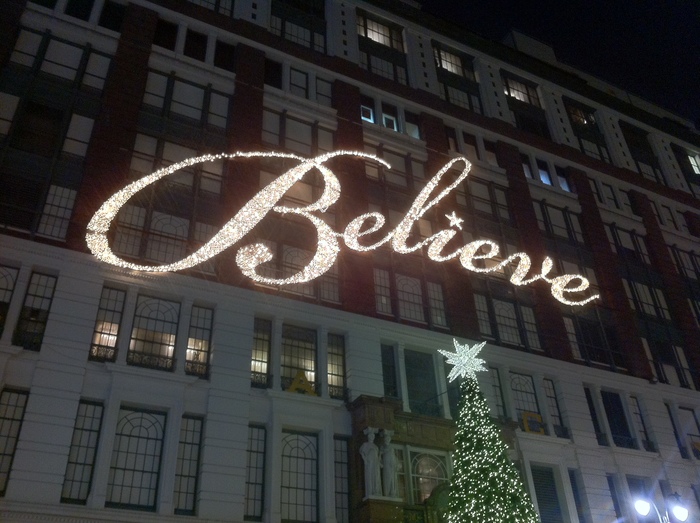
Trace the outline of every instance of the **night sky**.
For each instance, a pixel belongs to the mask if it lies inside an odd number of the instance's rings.
[[[552,46],[559,61],[598,77],[692,121],[700,129],[700,0],[556,0],[547,2],[530,0],[421,0],[424,11],[451,20],[488,39],[499,41],[513,28]]]

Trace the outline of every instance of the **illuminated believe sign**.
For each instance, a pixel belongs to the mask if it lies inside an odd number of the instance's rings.
[[[309,159],[292,154],[269,152],[259,152],[207,155],[191,158],[159,170],[130,184],[110,197],[99,209],[88,224],[87,243],[93,254],[102,261],[118,266],[140,271],[164,272],[181,270],[201,264],[242,240],[269,212],[298,215],[308,220],[315,227],[318,238],[317,249],[310,263],[298,273],[283,279],[265,277],[256,272],[257,267],[274,257],[263,243],[242,246],[237,252],[236,263],[245,275],[258,282],[275,285],[283,285],[308,282],[324,274],[332,267],[340,251],[339,238],[348,248],[358,251],[371,251],[387,243],[396,253],[407,254],[427,247],[427,255],[432,261],[443,262],[457,258],[465,269],[480,273],[497,271],[512,263],[518,263],[509,280],[515,285],[526,285],[539,280],[550,283],[552,295],[561,302],[570,305],[582,305],[599,297],[595,295],[575,301],[565,298],[564,294],[584,292],[589,286],[589,282],[584,276],[571,274],[549,277],[554,261],[545,257],[539,274],[526,278],[531,266],[531,260],[526,253],[516,253],[490,268],[479,267],[473,262],[498,257],[500,247],[494,242],[487,240],[476,240],[448,253],[442,252],[458,232],[453,228],[442,230],[413,245],[407,244],[411,231],[418,220],[429,210],[465,180],[472,165],[464,158],[454,158],[440,169],[419,194],[405,216],[393,231],[389,231],[381,240],[369,245],[361,243],[363,237],[379,232],[386,222],[385,216],[377,212],[364,214],[352,220],[342,233],[336,232],[319,216],[339,199],[341,192],[340,183],[334,174],[325,164],[329,159],[340,156],[350,156],[360,159],[370,159],[390,168],[388,163],[374,155],[352,151],[335,151]],[[298,164],[263,188],[199,250],[176,262],[157,266],[140,265],[126,261],[116,256],[109,247],[107,235],[111,224],[120,209],[130,198],[149,185],[183,168],[200,163],[224,159],[248,158],[271,157],[298,160]],[[324,180],[323,192],[317,200],[303,207],[295,208],[277,205],[289,189],[315,168]],[[464,167],[458,177],[430,200],[441,179],[453,165],[463,163]],[[453,212],[447,216],[451,227],[461,228],[462,220]]]

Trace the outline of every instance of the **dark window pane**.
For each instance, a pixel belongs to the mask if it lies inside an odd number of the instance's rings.
[[[274,87],[282,89],[282,64],[271,60],[266,59],[265,62],[264,80],[265,84]]]
[[[204,61],[206,57],[207,37],[205,34],[199,33],[191,30],[187,30],[184,48],[184,55],[201,61]]]
[[[57,2],[57,0],[30,0],[34,3],[38,5],[52,9],[54,8]]]
[[[230,44],[219,41],[216,42],[214,61],[214,66],[233,72],[234,68],[235,46]]]
[[[176,43],[178,27],[177,25],[160,19],[157,23],[154,38],[153,44],[174,51]]]
[[[87,21],[93,8],[94,0],[68,0],[65,11],[65,14],[75,17],[82,20]]]
[[[61,110],[49,107],[29,100],[25,106],[21,117],[17,122],[12,142],[12,147],[48,157],[53,156],[61,135],[61,125],[63,114]]]
[[[110,0],[107,0],[102,11],[98,24],[99,26],[118,32],[120,32],[126,12],[126,5],[118,4]]]

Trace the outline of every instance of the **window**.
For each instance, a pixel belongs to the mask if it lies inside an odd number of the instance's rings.
[[[457,202],[459,204],[471,207],[475,213],[488,216],[502,222],[510,223],[511,219],[507,199],[507,188],[493,183],[469,176],[465,184],[459,187],[456,192]],[[466,190],[468,187],[468,194]]]
[[[670,320],[670,315],[663,290],[640,282],[622,279],[622,282],[626,292],[631,308],[640,313],[650,316],[667,320]]]
[[[686,149],[675,144],[671,144],[671,147],[691,192],[696,198],[700,198],[700,153]]]
[[[446,313],[444,305],[443,289],[441,284],[431,282],[427,282],[428,299],[431,322],[433,326],[447,327]]]
[[[377,312],[383,314],[392,314],[391,286],[390,281],[390,271],[374,268],[374,284],[376,308]]]
[[[540,466],[531,464],[531,472],[541,523],[564,523],[563,514],[553,468],[548,466]]]
[[[0,497],[5,495],[8,481],[16,448],[18,442],[27,401],[29,393],[28,392],[5,388],[0,394]]]
[[[20,98],[17,96],[4,92],[0,91],[0,136],[6,136],[9,132]]]
[[[172,371],[175,363],[174,352],[180,309],[180,303],[147,296],[139,296],[137,300],[129,349],[127,355],[127,364],[157,369]]]
[[[233,6],[234,0],[186,0],[192,3],[201,6],[213,11],[229,17],[233,16]]]
[[[677,412],[679,427],[679,431],[682,436],[681,441],[685,440],[684,448],[689,445],[693,455],[696,459],[700,459],[700,424],[696,413],[694,409],[689,407],[678,407]]]
[[[70,503],[85,504],[90,491],[95,460],[101,428],[103,413],[103,404],[81,400],[79,404],[72,438],[61,496],[61,502]]]
[[[231,72],[235,72],[235,45],[218,40],[216,42],[214,56],[214,66]]]
[[[479,88],[472,66],[472,58],[455,51],[449,51],[434,42],[433,47],[434,56],[437,68],[438,80],[440,84],[440,91],[442,98],[452,104],[478,113],[482,112]]]
[[[674,344],[668,341],[662,333],[662,339],[653,339],[641,338],[644,347],[651,364],[653,374],[660,382],[687,388],[695,388],[695,384],[693,378],[693,373],[688,364],[683,347]],[[650,333],[658,336],[658,334],[652,332]]]
[[[350,500],[348,442],[345,438],[334,437],[334,459],[335,481],[335,513],[337,523],[350,523]]]
[[[99,18],[98,25],[101,27],[117,32],[121,32],[121,30],[126,13],[127,4],[121,4],[111,0],[106,0]]]
[[[251,367],[251,386],[263,388],[267,388],[271,386],[271,377],[269,371],[270,352],[271,348],[272,322],[268,320],[259,318],[255,318],[254,325],[254,333],[252,354]]]
[[[520,427],[528,432],[539,432],[546,433],[546,425],[543,424],[532,377],[533,376],[512,372],[510,374],[510,386],[512,394],[513,405]]]
[[[230,98],[228,94],[211,88],[211,86],[200,85],[177,77],[173,74],[167,74],[152,70],[148,74],[146,88],[143,100],[144,107],[147,111],[197,127],[205,127],[209,130],[223,132],[227,126]],[[137,134],[137,144],[142,146],[135,149],[143,155],[149,155],[153,158],[158,156],[153,148],[145,150]],[[175,145],[163,145],[164,150]],[[188,155],[176,160],[178,161],[186,159]],[[192,156],[196,156],[195,151],[191,150]],[[170,159],[164,156],[163,160]],[[151,138],[154,143],[156,138]]]
[[[169,50],[174,52],[177,39],[178,26],[174,23],[168,22],[160,18],[157,23],[154,35],[153,45],[155,45]]]
[[[398,370],[396,360],[395,348],[391,345],[385,344],[381,344],[381,353],[382,371],[384,390],[384,396],[395,399],[400,398],[399,389]]]
[[[489,369],[489,375],[491,379],[491,386],[493,390],[494,405],[495,409],[494,413],[496,416],[505,418],[507,416],[503,394],[499,369],[491,367]]]
[[[328,334],[328,352],[327,357],[329,397],[337,399],[346,399],[347,393],[345,386],[345,337],[337,334]]]
[[[601,392],[602,403],[609,425],[613,442],[618,447],[634,449],[638,448],[636,439],[632,437],[627,419],[627,415],[623,406],[622,400],[619,393],[603,390]]]
[[[308,77],[307,73],[296,69],[292,67],[290,70],[290,86],[289,88],[291,93],[300,96],[304,98],[308,98],[309,90],[308,81]]]
[[[572,212],[565,208],[556,207],[546,203],[545,201],[535,201],[533,202],[540,230],[575,243],[583,243],[583,237],[578,214]]]
[[[288,432],[284,431],[282,435],[281,450],[281,493],[280,508],[282,521],[305,522],[313,522],[318,521],[318,437],[314,434],[307,434]]]
[[[590,510],[586,505],[584,500],[585,498],[585,492],[581,486],[582,484],[581,471],[574,469],[569,469],[568,473],[576,508],[577,515],[580,523],[589,523],[589,518]]]
[[[281,146],[292,152],[307,156],[328,152],[333,149],[334,137],[333,131],[324,128],[313,122],[304,121],[288,116],[286,112],[280,113],[265,108],[263,115],[262,141],[266,144],[272,146]]]
[[[686,278],[694,280],[700,280],[700,254],[692,251],[684,251],[676,246],[672,246],[670,249],[675,266],[679,273]]]
[[[647,132],[624,121],[620,121],[619,125],[637,170],[643,177],[649,180],[664,185],[668,185],[649,141]]]
[[[536,159],[536,163],[539,177],[540,181],[546,185],[553,186],[549,165],[545,160]]]
[[[208,377],[209,373],[209,366],[213,313],[212,309],[197,306],[193,306],[191,313],[185,368],[186,374],[195,375],[204,378]]]
[[[523,81],[519,81],[513,78],[507,77],[504,78],[505,84],[505,94],[519,101],[538,107],[541,107],[536,86],[527,83]]]
[[[370,123],[375,123],[375,103],[373,98],[361,94],[361,119]]]
[[[93,8],[94,0],[68,0],[66,6],[65,10],[65,14],[79,19],[85,21],[86,21],[90,18],[90,14]]]
[[[611,161],[609,152],[605,142],[605,138],[599,126],[595,117],[594,110],[590,108],[564,97],[563,100],[572,129],[579,143],[580,150],[585,154],[594,158],[610,163]]]
[[[32,273],[20,316],[13,335],[13,344],[20,346],[27,350],[40,351],[55,289],[57,279],[53,276],[37,273]]]
[[[105,507],[123,508],[155,511],[160,471],[166,416],[164,412],[143,411],[122,407],[119,413],[109,473]]]
[[[196,502],[197,498],[201,442],[203,427],[203,418],[185,415],[181,419],[180,435],[175,475],[174,504],[175,514],[190,515],[196,514]]]
[[[410,452],[411,462],[412,493],[414,503],[421,504],[427,500],[435,488],[441,484],[448,481],[447,466],[445,457],[433,454],[426,453]]]
[[[423,279],[399,274],[396,274],[392,283],[389,270],[374,268],[375,301],[378,313],[390,315],[397,309],[399,319],[422,323],[426,323],[426,312],[431,326],[444,328],[448,327],[444,302],[443,286],[435,282],[425,282],[427,297],[423,291]],[[395,291],[395,302],[391,297]],[[396,308],[392,307],[392,303],[396,303]]]
[[[399,314],[401,318],[421,322],[425,322],[425,316],[423,308],[423,300],[420,280],[416,278],[396,274],[396,282]]]
[[[647,424],[645,420],[639,400],[637,396],[630,396],[630,411],[637,429],[642,446],[646,450],[650,452],[655,452],[656,450],[655,444],[651,440],[650,435],[647,428]]]
[[[360,59],[360,66],[373,73],[398,82],[402,84],[407,84],[407,68],[401,28],[388,22],[381,22],[372,18],[362,11],[358,11],[357,18],[357,28],[359,37]]]
[[[20,117],[17,119],[11,141],[11,147],[46,157],[52,157],[56,152],[57,147],[60,143],[62,123],[64,114],[62,110],[51,107],[29,100],[23,106]]]
[[[383,126],[397,132],[400,132],[399,123],[398,110],[396,106],[390,105],[391,104],[382,103],[382,124]]]
[[[613,370],[625,368],[624,358],[613,329],[605,325],[597,316],[594,310],[592,314],[584,316],[580,314],[573,316],[564,316],[564,322],[574,358],[591,363],[597,363],[608,366]]]
[[[620,498],[616,484],[616,477],[612,474],[607,474],[606,476],[609,490],[613,505],[614,512],[616,517],[620,518],[624,517],[621,508],[621,502]]]
[[[281,361],[281,377],[283,390],[288,389],[295,379],[304,378],[318,394],[318,385],[315,374],[316,370],[316,359],[317,353],[316,334],[315,330],[284,324],[282,332]]]
[[[1,265],[0,266],[0,336],[2,336],[7,315],[19,271],[17,268]]]
[[[418,189],[422,187],[425,183],[425,169],[424,162],[405,154],[389,150],[385,148],[381,145],[377,147],[365,143],[365,152],[375,155],[383,159],[390,164],[391,169],[385,169],[382,165],[370,160],[365,161],[365,168],[366,176],[370,179],[398,187]]]
[[[504,75],[504,85],[508,103],[510,109],[517,128],[549,139],[550,135],[546,119],[546,116],[538,95],[536,86],[525,81]]]
[[[596,405],[596,401],[590,388],[588,387],[584,387],[584,391],[587,404],[597,440],[599,445],[603,446],[607,446],[609,445],[607,437],[600,422],[598,415],[598,409]]]
[[[508,300],[493,298],[486,295],[475,293],[474,297],[481,334],[491,338],[504,345],[512,345],[538,351],[542,350],[532,307]]]
[[[263,242],[273,254],[272,260],[260,265],[259,273],[264,276],[277,279],[290,277],[301,272],[313,260],[314,252],[299,248],[264,240]],[[307,283],[290,284],[280,288],[281,292],[322,301],[336,303],[340,303],[339,276],[336,263],[328,271],[318,278]],[[294,206],[307,197],[316,187],[298,181],[295,186],[288,191],[287,195],[284,199],[284,203]],[[261,287],[269,284],[259,283]]]
[[[321,0],[272,0],[272,15],[270,21],[270,28],[271,32],[290,41],[319,52],[325,52],[326,40],[325,3]]]
[[[632,230],[626,230],[618,227],[614,224],[605,224],[606,232],[613,251],[617,253],[623,260],[637,264],[643,263],[649,265],[650,261],[646,245],[645,237]]]
[[[124,305],[126,293],[124,291],[106,287],[102,290],[89,357],[90,360],[99,361],[116,361],[117,343]]]
[[[433,355],[429,353],[421,352],[407,349],[404,352],[407,392],[411,412],[419,414],[438,417],[442,417],[442,410],[437,389],[437,383],[434,366]]]
[[[245,520],[262,521],[264,501],[266,441],[266,427],[250,425],[248,432],[247,462],[246,475],[245,504]]]
[[[37,231],[38,235],[60,239],[65,239],[67,233],[68,227],[75,201],[77,191],[55,185],[50,185],[38,226]]]
[[[183,51],[184,55],[203,62],[206,58],[207,40],[208,40],[207,35],[188,29],[187,29]]]
[[[549,417],[557,437],[567,438],[569,437],[568,430],[564,424],[553,380],[544,377],[543,382],[543,387],[547,402]]]

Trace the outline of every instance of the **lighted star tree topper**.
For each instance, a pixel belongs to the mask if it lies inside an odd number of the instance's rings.
[[[491,419],[489,409],[476,379],[476,372],[487,370],[484,360],[476,357],[486,342],[479,343],[471,347],[467,344],[462,345],[454,339],[455,353],[439,350],[453,367],[448,377],[451,382],[461,375],[459,413],[453,458],[454,465],[450,488],[448,518],[449,523],[536,523],[540,521],[516,468],[509,458],[507,446],[501,438],[499,430]]]

